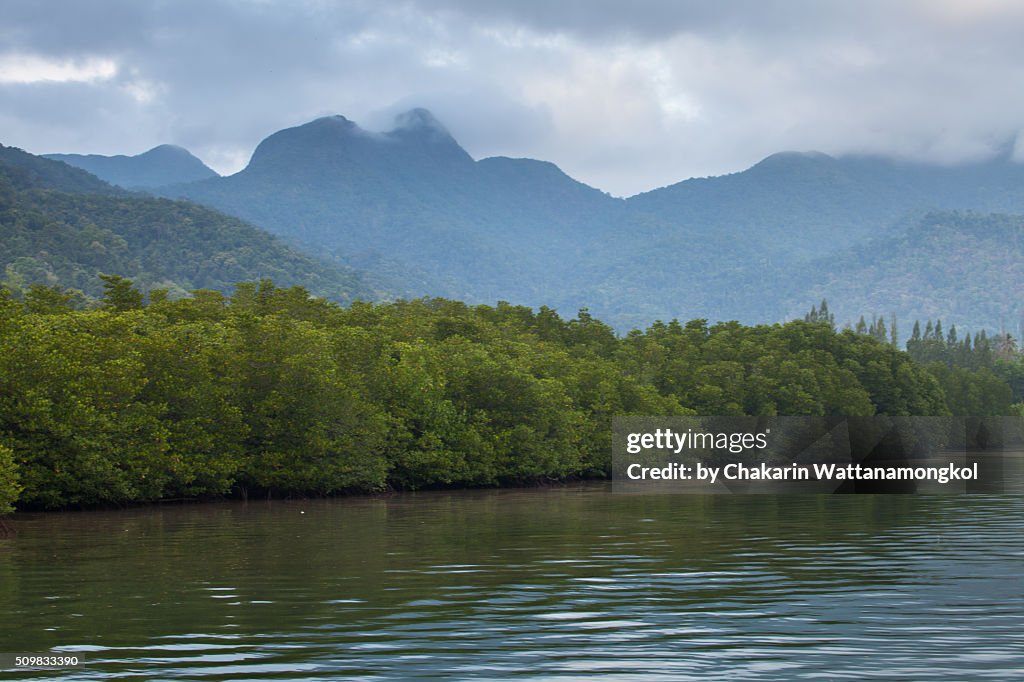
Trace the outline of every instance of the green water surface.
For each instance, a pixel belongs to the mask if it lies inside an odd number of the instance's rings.
[[[521,679],[1024,679],[1024,499],[1013,496],[632,496],[611,493],[606,483],[542,489],[440,492],[329,500],[215,503],[111,511],[23,515],[8,522],[18,534],[0,539],[0,652],[74,654],[85,662],[77,668],[0,673],[12,679]]]

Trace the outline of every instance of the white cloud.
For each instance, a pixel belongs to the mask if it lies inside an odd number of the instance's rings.
[[[146,105],[153,103],[166,89],[161,84],[141,78],[135,78],[125,82],[120,86],[137,104]]]
[[[66,83],[70,82],[89,83],[110,80],[118,74],[118,65],[114,60],[99,58],[71,59],[55,59],[37,55],[12,53],[0,56],[0,84]]]

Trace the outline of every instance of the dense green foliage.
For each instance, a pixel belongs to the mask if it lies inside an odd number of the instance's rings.
[[[13,451],[7,446],[0,444],[0,514],[8,513],[13,511],[13,504],[20,494],[21,489]]]
[[[123,196],[127,193],[112,186],[83,170],[27,153],[17,148],[0,145],[0,173],[16,190],[37,189],[51,189],[65,192]]]
[[[1020,353],[1012,336],[1005,332],[990,338],[984,328],[976,333],[960,335],[955,324],[950,326],[948,333],[944,333],[941,320],[934,322],[928,320],[923,329],[919,320],[915,322],[906,345],[908,356],[938,380],[946,400],[947,407],[956,415],[990,416],[1024,412],[1024,354]],[[856,334],[870,337],[895,348],[899,346],[899,333],[896,315],[891,315],[888,327],[884,317],[874,317],[869,323],[863,315],[852,329]],[[834,328],[834,318],[829,309],[827,300],[823,299],[820,306],[813,307],[804,320],[825,323]]]
[[[1015,341],[1009,333],[1002,333],[990,338],[984,330],[961,336],[953,324],[945,334],[940,320],[933,323],[929,320],[922,331],[920,322],[916,322],[906,348],[912,359],[926,367],[939,381],[948,397],[947,402],[956,414],[1006,414],[1006,406],[1012,402],[1016,403],[1012,411],[1020,413],[1024,399],[1024,355],[1018,349]]]
[[[310,297],[303,288],[276,288],[268,281],[238,285],[230,298],[209,289],[176,301],[160,290],[150,292],[148,305],[126,279],[107,275],[100,308],[73,311],[61,291],[35,287],[23,302],[0,297],[0,504],[16,498],[22,508],[46,508],[224,494],[320,495],[347,491],[511,484],[607,473],[612,415],[731,414],[871,415],[948,414],[955,403],[934,376],[889,344],[817,321],[748,327],[735,323],[658,323],[620,338],[586,311],[567,321],[545,307],[537,311],[508,304],[478,307],[439,298],[379,305],[356,303],[348,308]],[[969,374],[963,391],[977,390]],[[990,414],[1009,408],[991,404]]]
[[[905,353],[898,350],[897,314],[837,333],[836,312],[823,301],[801,321],[772,325],[658,322],[620,337],[585,310],[565,321],[547,307],[471,305],[437,298],[381,305],[354,303],[347,309],[306,292],[344,302],[376,294],[363,278],[296,253],[256,227],[193,204],[130,194],[66,165],[0,146],[0,260],[7,286],[0,298],[0,509],[61,507],[215,495],[323,495],[347,491],[512,484],[608,473],[610,417],[624,414],[899,415],[1024,413],[1024,361],[1009,334],[959,336],[937,324],[914,329]],[[410,112],[390,134],[369,135],[343,119],[325,119],[267,138],[243,174],[181,187],[229,210],[248,211],[296,240],[365,260],[422,291],[468,292],[474,300],[592,302],[622,324],[698,310],[762,320],[814,292],[843,291],[866,310],[937,311],[971,312],[975,330],[997,319],[1019,319],[1021,219],[935,213],[903,235],[801,269],[789,255],[732,229],[683,226],[650,197],[624,203],[574,181],[550,164],[505,158],[474,162],[426,112]],[[774,186],[772,172],[821,180],[820,165],[836,161],[802,157],[751,169],[752,176]],[[913,304],[902,309],[855,287],[887,292]],[[714,197],[727,204],[734,178]],[[825,226],[848,219],[822,213]]]
[[[90,175],[59,162],[39,158],[11,148],[0,148],[0,276],[13,291],[28,289],[32,284],[57,285],[79,291],[82,299],[103,294],[99,273],[119,273],[132,278],[144,288],[166,287],[179,296],[199,287],[229,292],[234,282],[269,277],[284,284],[303,284],[318,294],[342,301],[379,296],[357,273],[300,254],[264,231],[233,218],[193,204],[129,194],[113,188]]]

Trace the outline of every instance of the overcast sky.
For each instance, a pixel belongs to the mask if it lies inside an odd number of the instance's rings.
[[[868,0],[841,2],[752,0],[731,2],[564,0],[409,0],[405,2],[260,0],[104,1],[1,0],[0,5],[0,142],[36,152],[138,153],[163,142],[184,145],[221,173],[239,171],[263,136],[322,115],[340,113],[370,129],[387,129],[394,114],[417,105],[431,109],[475,158],[502,155],[552,160],[573,177],[617,195],[628,195],[688,178],[742,170],[772,152],[787,150],[883,154],[948,163],[1010,151],[1024,157],[1024,55],[1024,3],[998,0],[896,2]]]

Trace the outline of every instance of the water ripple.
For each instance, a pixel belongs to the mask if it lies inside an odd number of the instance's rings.
[[[176,680],[409,679],[413,678],[682,680],[729,679],[1024,679],[1024,503],[1017,498],[834,497],[628,497],[585,486],[578,489],[413,495],[381,499],[309,502],[319,525],[297,527],[285,503],[45,516],[21,520],[17,541],[3,540],[0,552],[0,632],[6,650],[76,654],[88,663],[77,670],[15,672],[11,679],[151,679]]]

